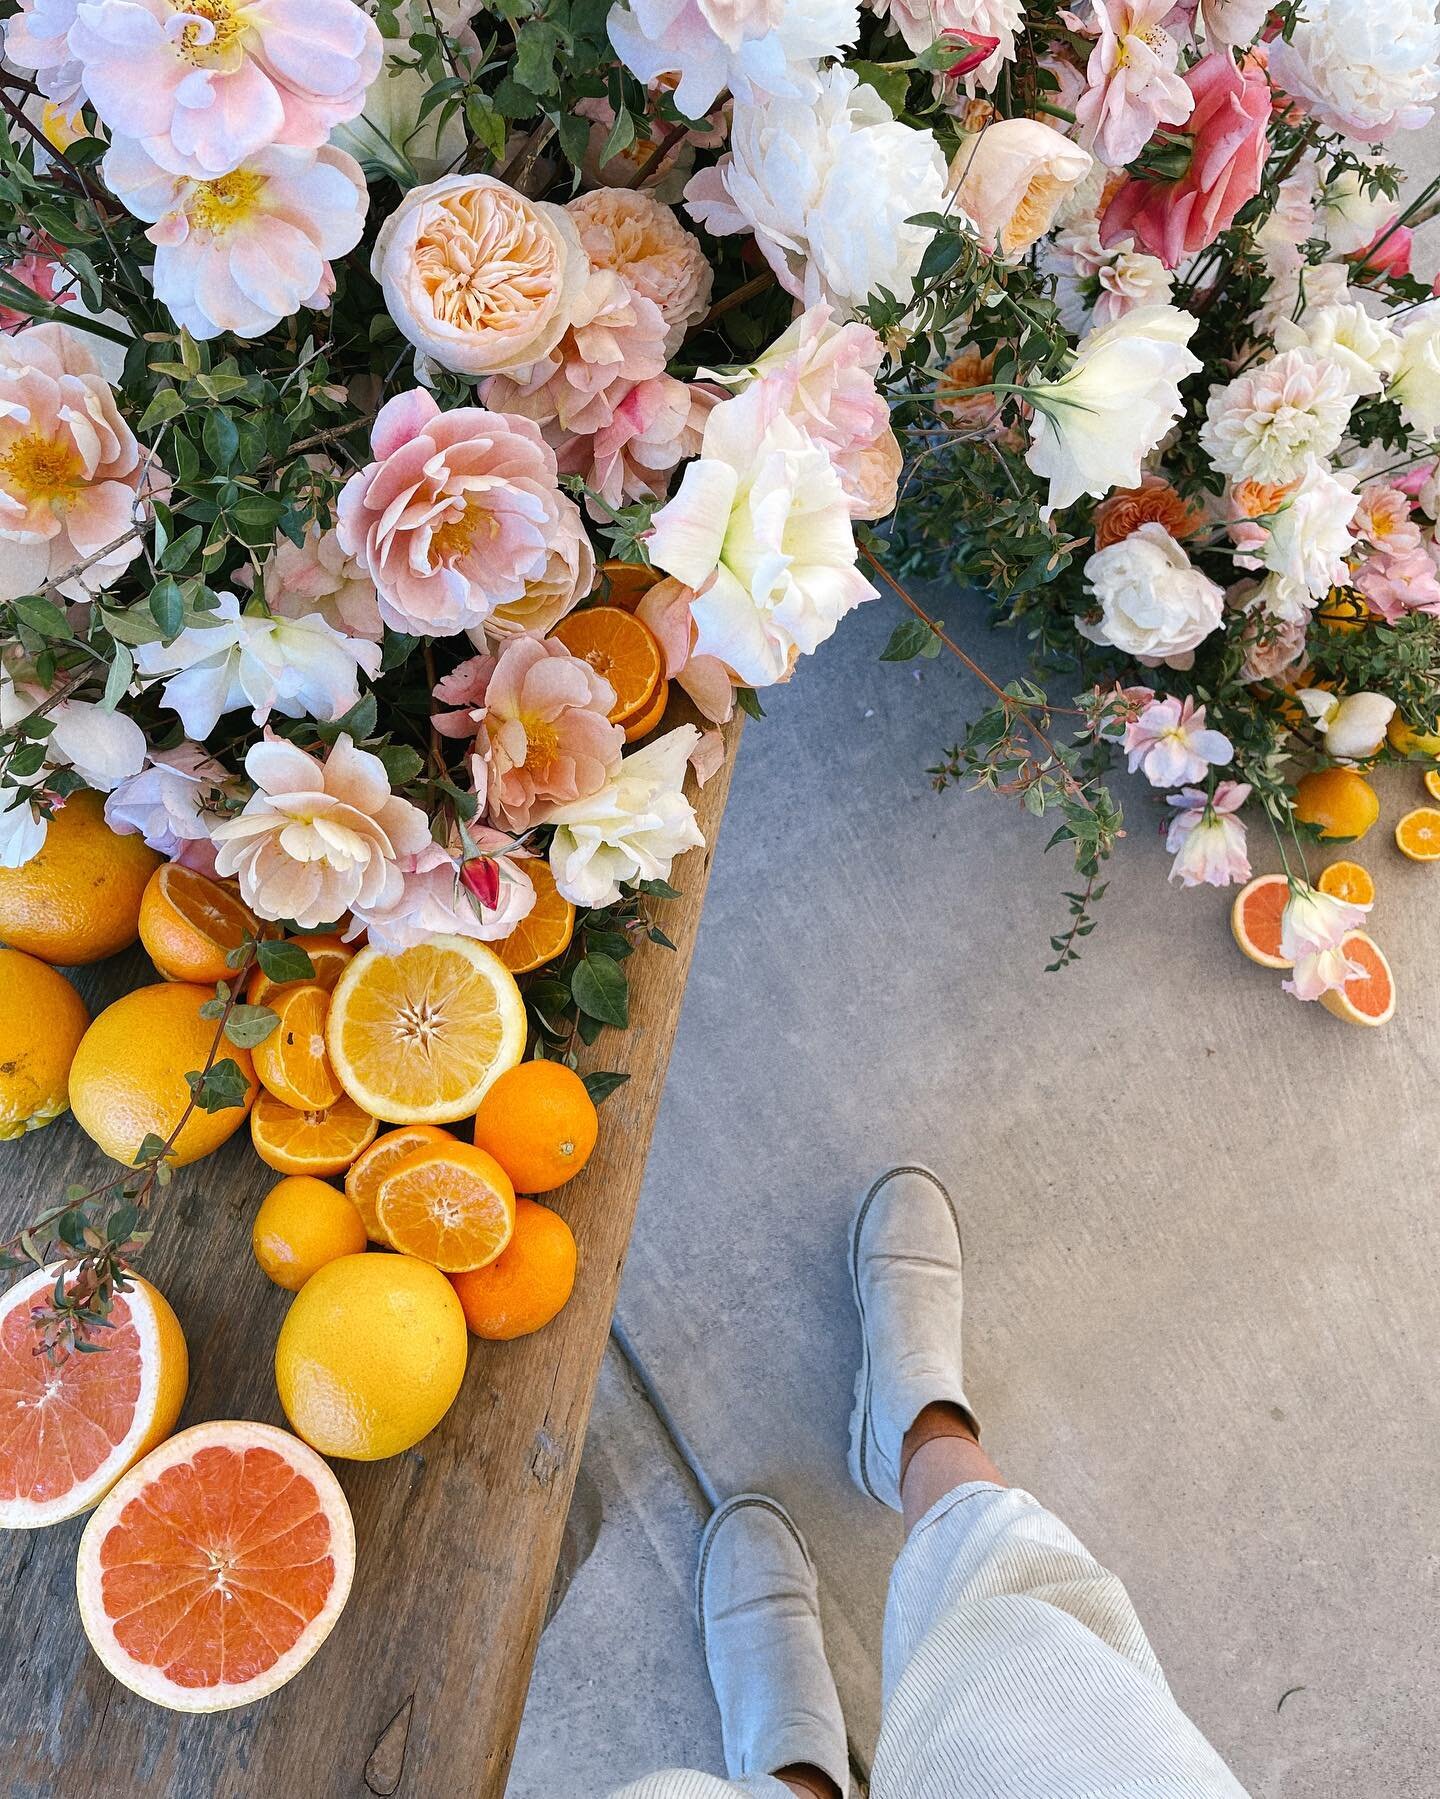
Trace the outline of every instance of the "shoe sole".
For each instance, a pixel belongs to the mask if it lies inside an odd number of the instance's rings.
[[[742,1492],[726,1500],[713,1512],[703,1531],[695,1580],[695,1608],[702,1649],[708,1669],[708,1645],[704,1606],[704,1587],[711,1547],[719,1529],[735,1512],[752,1507],[767,1511],[778,1519],[792,1537],[812,1575],[818,1580],[814,1564],[804,1539],[794,1520],[781,1504],[768,1495]]]
[[[855,1398],[850,1421],[848,1464],[852,1480],[863,1493],[883,1504],[891,1504],[874,1487],[869,1479],[868,1458],[870,1436],[871,1364],[865,1313],[858,1276],[859,1246],[861,1233],[870,1207],[881,1191],[891,1180],[905,1174],[919,1175],[933,1183],[943,1199],[954,1225],[962,1272],[964,1260],[963,1237],[953,1202],[944,1184],[932,1170],[920,1164],[907,1164],[890,1169],[873,1184],[861,1204],[851,1225],[849,1261],[853,1296],[861,1328],[862,1358],[854,1383]]]

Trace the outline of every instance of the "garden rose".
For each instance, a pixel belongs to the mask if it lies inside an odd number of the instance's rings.
[[[690,326],[698,322],[708,309],[714,274],[697,238],[680,224],[673,211],[644,191],[605,187],[595,189],[570,202],[567,208],[592,268],[614,271],[638,295],[656,304],[666,325],[665,355],[674,355]]]
[[[477,648],[495,650],[515,636],[543,637],[593,589],[596,572],[594,552],[577,505],[562,493],[559,499],[559,515],[542,572],[527,578],[521,597],[498,606],[470,635]]]
[[[909,49],[919,55],[942,37],[956,42],[956,63],[967,62],[973,54],[979,59],[963,73],[968,93],[992,90],[1005,64],[1015,58],[1017,34],[1024,24],[1021,0],[868,0],[874,12],[897,28]],[[978,54],[989,46],[988,54]]]
[[[1134,161],[1159,125],[1179,125],[1189,116],[1195,99],[1176,72],[1179,47],[1162,23],[1173,11],[1173,0],[1094,0],[1093,19],[1099,34],[1086,69],[1087,88],[1075,108],[1081,143],[1110,168],[1122,168]]]
[[[700,450],[704,420],[714,399],[700,387],[662,373],[607,396],[612,409],[608,421],[591,435],[578,434],[564,439],[557,448],[557,462],[563,474],[579,474],[606,505],[616,508],[644,498],[663,498],[675,467]]]
[[[1245,825],[1235,815],[1251,795],[1250,784],[1227,781],[1218,783],[1212,796],[1192,786],[1167,796],[1167,803],[1177,811],[1167,830],[1166,847],[1175,857],[1168,879],[1188,887],[1204,884],[1219,886],[1247,882],[1252,874],[1247,854]]]
[[[955,203],[974,224],[983,247],[1008,259],[1020,256],[1050,228],[1061,201],[1085,178],[1093,162],[1089,154],[1050,126],[1028,117],[995,120],[974,136],[962,140],[950,166],[950,181]]]
[[[53,767],[71,767],[87,786],[106,793],[143,768],[146,752],[146,739],[139,725],[123,711],[109,709],[92,701],[65,699],[50,710],[53,729],[46,745],[46,761]]]
[[[1077,619],[1077,629],[1091,641],[1109,645],[1150,664],[1166,662],[1175,667],[1188,667],[1196,647],[1222,623],[1224,593],[1213,581],[1191,565],[1183,549],[1160,525],[1149,522],[1121,541],[1092,555],[1083,567],[1088,586],[1101,607],[1099,619]]]
[[[666,578],[649,589],[640,600],[636,615],[653,630],[664,655],[664,676],[678,682],[705,718],[717,723],[727,722],[734,710],[734,690],[728,669],[715,657],[694,653],[698,632],[693,616],[694,591],[672,578]],[[691,758],[703,785],[705,776],[698,763]]]
[[[1200,430],[1200,442],[1216,468],[1233,478],[1251,478],[1274,486],[1299,480],[1311,459],[1326,459],[1341,442],[1355,401],[1344,369],[1322,360],[1307,348],[1294,348],[1279,354],[1211,391],[1206,406],[1207,418]]]
[[[1400,346],[1390,390],[1391,397],[1398,402],[1402,418],[1410,429],[1431,440],[1440,435],[1440,302],[1431,301],[1410,313],[1400,335]]]
[[[71,113],[78,109],[84,98],[81,87],[82,67],[69,46],[69,34],[76,21],[77,0],[20,0],[19,10],[6,21],[4,29],[4,56],[9,63],[33,73],[38,90],[45,98]]]
[[[1228,765],[1233,758],[1233,747],[1224,733],[1206,728],[1205,706],[1196,706],[1192,696],[1164,697],[1153,699],[1125,728],[1123,744],[1131,774],[1142,770],[1152,787],[1174,787],[1206,779],[1209,767]]]
[[[1285,580],[1302,588],[1314,598],[1323,597],[1333,585],[1344,584],[1353,541],[1349,525],[1359,501],[1350,474],[1337,475],[1313,459],[1306,467],[1299,482],[1265,524],[1265,538],[1258,551],[1260,563]]]
[[[379,643],[384,635],[374,583],[358,562],[344,551],[333,528],[323,530],[312,520],[300,545],[283,536],[277,539],[260,568],[265,603],[276,616],[294,619],[317,615],[339,633]]]
[[[42,239],[4,266],[4,273],[41,299],[63,306],[73,303],[75,295],[61,286],[72,281],[70,274],[56,259],[55,246]],[[0,301],[0,333],[11,335],[30,326],[33,321],[32,316]]]
[[[1278,351],[1300,347],[1312,351],[1321,361],[1336,364],[1344,373],[1352,393],[1357,396],[1382,393],[1386,378],[1395,372],[1400,358],[1400,340],[1386,322],[1371,315],[1358,303],[1351,302],[1305,310],[1298,320],[1282,319],[1276,325],[1274,339]]]
[[[1368,143],[1382,141],[1398,130],[1416,130],[1429,123],[1440,84],[1436,62],[1440,41],[1433,0],[1402,0],[1378,9],[1368,0],[1305,0],[1290,40],[1278,37],[1269,48],[1269,69],[1276,86],[1299,100],[1319,123]]]
[[[1181,540],[1198,530],[1202,521],[1201,512],[1180,496],[1162,476],[1146,473],[1137,488],[1117,490],[1095,507],[1095,548],[1103,549],[1130,535],[1144,522],[1159,523],[1174,539]]]
[[[199,745],[187,740],[170,750],[148,749],[145,767],[121,780],[107,796],[103,815],[109,828],[122,835],[139,834],[150,848],[173,860],[190,844],[209,842],[211,820],[207,815],[211,802],[233,783],[228,771]]]
[[[353,904],[347,940],[365,933],[368,943],[387,953],[397,953],[436,935],[458,935],[492,943],[507,938],[534,907],[535,893],[523,856],[512,853],[508,834],[473,823],[466,832],[493,879],[493,901],[480,899],[465,874],[471,866],[458,839],[447,848],[429,838],[416,849],[395,858],[402,879],[398,895],[388,886],[379,902]]]
[[[602,788],[588,797],[549,810],[549,820],[557,826],[548,856],[559,892],[577,906],[609,906],[620,897],[621,884],[669,879],[674,858],[690,847],[703,847],[704,839],[683,788],[689,756],[701,739],[697,728],[685,724],[626,755]]]
[[[1343,941],[1350,931],[1362,928],[1370,907],[1334,898],[1299,882],[1291,881],[1290,896],[1282,912],[1280,954],[1292,963],[1291,978],[1282,983],[1283,990],[1304,1001],[1318,999],[1323,992],[1342,988],[1350,977],[1365,972],[1345,956]]]

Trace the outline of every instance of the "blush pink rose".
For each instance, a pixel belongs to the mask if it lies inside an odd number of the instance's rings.
[[[560,473],[580,475],[605,504],[617,508],[644,498],[663,498],[677,464],[699,452],[705,419],[715,400],[706,388],[662,373],[610,395],[614,407],[607,423],[594,433],[563,436],[555,440]]]

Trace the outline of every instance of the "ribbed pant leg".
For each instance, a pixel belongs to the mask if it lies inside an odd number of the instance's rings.
[[[885,1709],[872,1775],[872,1799],[1173,1799],[1246,1799],[1243,1789],[1175,1703],[1122,1584],[1095,1561],[1066,1527],[1025,1492],[972,1482],[941,1498],[912,1533],[893,1571],[884,1634]]]
[[[678,1769],[657,1772],[612,1794],[610,1799],[736,1799],[737,1795],[744,1799],[793,1799],[792,1791],[770,1775],[732,1781],[697,1771]]]

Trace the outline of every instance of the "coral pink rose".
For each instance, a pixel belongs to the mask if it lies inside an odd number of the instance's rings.
[[[73,293],[59,291],[59,281],[69,279],[68,272],[55,260],[55,246],[46,239],[41,244],[27,250],[5,268],[5,274],[32,292],[39,298],[57,305],[69,304],[75,297]],[[32,324],[32,315],[0,302],[0,333],[11,335]]]
[[[636,293],[657,304],[667,326],[666,353],[674,354],[689,327],[703,317],[709,304],[714,273],[696,237],[680,224],[673,211],[645,192],[606,187],[582,195],[567,205],[592,268],[616,271]]]
[[[705,419],[715,398],[702,384],[687,383],[663,373],[610,395],[614,407],[608,422],[592,435],[563,436],[555,441],[560,472],[580,475],[604,503],[615,509],[643,498],[664,498],[673,472],[680,462],[699,453]],[[591,506],[597,517],[604,517],[598,508]]]
[[[1126,181],[1105,210],[1101,226],[1101,240],[1108,246],[1129,235],[1171,269],[1213,242],[1232,222],[1242,206],[1258,192],[1266,157],[1270,94],[1262,68],[1249,56],[1238,69],[1227,54],[1216,52],[1193,66],[1184,78],[1194,97],[1194,109],[1182,129],[1192,140],[1191,165],[1177,182],[1163,182],[1135,176]]]

